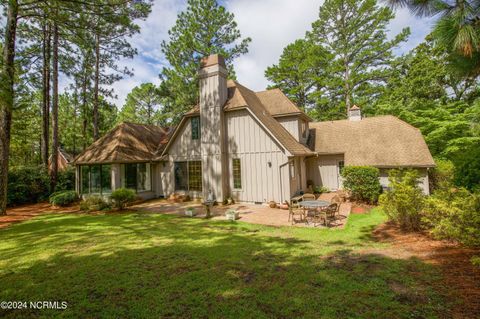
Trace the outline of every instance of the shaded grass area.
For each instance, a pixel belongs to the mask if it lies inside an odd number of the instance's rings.
[[[130,213],[111,215],[49,215],[36,218],[0,231],[0,300],[44,300],[68,302],[68,310],[0,310],[0,317],[15,318],[35,317],[90,318],[96,317],[109,318],[143,317],[248,318],[296,317],[327,318],[432,318],[446,316],[448,306],[442,292],[437,290],[439,278],[436,269],[415,259],[397,260],[374,254],[359,254],[356,250],[370,248],[382,248],[383,244],[375,242],[370,235],[373,228],[384,220],[383,213],[374,209],[370,214],[350,215],[347,226],[341,230],[315,229],[289,227],[279,228],[247,224],[189,219],[157,214]]]

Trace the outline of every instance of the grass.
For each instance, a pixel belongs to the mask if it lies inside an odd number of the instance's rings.
[[[35,317],[90,318],[157,318],[161,317],[230,318],[260,318],[289,317],[332,318],[438,318],[447,308],[443,294],[437,291],[439,276],[434,268],[417,260],[397,260],[376,254],[360,253],[370,248],[381,249],[387,244],[376,243],[370,236],[371,230],[385,219],[380,210],[373,210],[370,214],[351,215],[345,230],[336,230],[287,227],[279,228],[246,224],[182,218],[158,214],[134,213],[103,215],[45,215],[0,231],[0,300],[34,301],[38,300],[68,301],[67,310],[11,310],[0,312],[0,317],[15,318]]]

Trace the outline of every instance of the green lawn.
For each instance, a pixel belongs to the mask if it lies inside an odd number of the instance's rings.
[[[190,317],[269,318],[279,317],[344,318],[435,318],[444,316],[447,305],[442,293],[437,291],[439,276],[434,268],[417,260],[397,260],[373,254],[358,253],[369,248],[384,249],[386,244],[375,243],[370,236],[371,230],[385,219],[381,211],[375,210],[367,215],[351,215],[345,230],[328,230],[288,227],[278,228],[246,224],[189,219],[163,215],[134,213],[103,215],[47,215],[0,230],[0,300],[44,300],[68,302],[68,310],[9,310],[0,314],[8,317],[128,318]]]

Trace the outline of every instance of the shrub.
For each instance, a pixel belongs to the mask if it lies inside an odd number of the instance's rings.
[[[9,170],[7,196],[7,205],[16,205],[36,202],[48,199],[49,193],[49,176],[46,170],[41,167],[17,167]]]
[[[450,161],[444,160],[436,160],[436,167],[429,170],[429,175],[430,189],[433,191],[448,188],[452,186],[454,182],[455,174],[455,168],[454,164]]]
[[[101,196],[97,195],[91,195],[87,197],[80,203],[80,209],[84,211],[93,211],[109,209],[110,207],[109,203],[106,202]]]
[[[75,188],[75,169],[72,167],[68,167],[66,170],[58,172],[58,176],[56,188],[56,191],[61,191],[74,190]]]
[[[134,190],[124,188],[120,188],[114,191],[113,191],[111,195],[111,199],[115,202],[115,206],[121,210],[124,209],[127,204],[131,203],[136,199],[136,195]]]
[[[427,227],[431,228],[431,232],[436,238],[454,240],[469,246],[480,246],[480,196],[470,193],[465,189],[458,189],[452,188],[445,190],[439,191],[426,200],[425,207],[423,211],[423,221]]]
[[[376,167],[362,166],[345,166],[342,171],[341,174],[343,178],[343,185],[351,194],[352,199],[369,203],[376,203],[381,192],[381,186],[379,180],[379,171]]]
[[[315,186],[313,189],[313,193],[316,194],[320,194],[328,192],[328,189],[326,187],[322,186]]]
[[[401,228],[410,231],[420,230],[421,225],[421,213],[424,202],[424,196],[422,191],[418,185],[418,172],[414,170],[391,170],[389,173],[389,190],[380,196],[380,205],[390,220],[395,222],[400,225]]]
[[[56,192],[51,195],[50,196],[49,201],[52,205],[59,206],[66,206],[71,204],[78,200],[78,197],[75,191],[69,190],[71,191],[64,191]]]

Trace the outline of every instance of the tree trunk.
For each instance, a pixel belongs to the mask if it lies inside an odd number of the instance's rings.
[[[59,40],[58,25],[56,21],[53,26],[53,83],[52,116],[52,140],[51,181],[51,192],[54,192],[56,187],[58,171],[58,71],[58,54]]]
[[[86,66],[87,68],[85,61],[84,62],[84,68],[83,72],[84,72],[83,78],[82,89],[82,115],[83,119],[82,128],[83,146],[83,150],[85,150],[87,146],[87,124],[88,126],[87,115],[88,112],[87,107],[87,75]]]
[[[44,38],[43,41],[43,94],[42,117],[42,139],[41,143],[42,151],[42,162],[45,168],[48,169],[49,145],[49,133],[50,127],[49,123],[50,115],[50,66],[51,44],[50,25],[46,23],[43,28],[44,28],[43,33]]]
[[[100,66],[100,37],[98,32],[95,37],[95,77],[94,92],[93,115],[93,126],[94,142],[99,138],[98,116],[99,96],[99,88]]]
[[[2,68],[0,76],[0,215],[6,215],[7,194],[8,176],[9,153],[10,141],[11,119],[14,100],[14,87],[15,67],[14,63],[15,57],[15,46],[18,11],[18,4],[16,0],[11,0],[8,2],[7,15],[7,22],[5,28],[5,36],[4,40]]]
[[[348,118],[348,114],[351,107],[350,84],[350,73],[348,61],[347,61],[345,57],[344,64],[345,69],[344,78],[345,96],[346,110],[346,114]]]

